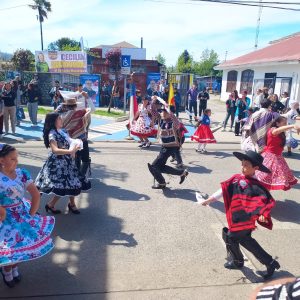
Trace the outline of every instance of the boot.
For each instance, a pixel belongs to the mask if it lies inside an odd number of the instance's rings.
[[[238,243],[232,241],[228,236],[228,231],[229,231],[227,227],[224,227],[222,231],[222,237],[226,245],[227,252],[230,253],[231,258],[228,262],[224,264],[224,267],[228,269],[239,269],[243,267],[244,265],[244,259],[243,255],[241,251]]]
[[[80,171],[81,175],[85,177],[87,172],[90,168],[90,162],[82,162],[81,165]]]
[[[264,279],[269,279],[274,273],[275,269],[279,269],[280,267],[280,265],[274,258],[268,266],[267,264],[267,272],[263,275]]]

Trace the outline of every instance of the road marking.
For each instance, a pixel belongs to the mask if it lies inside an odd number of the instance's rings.
[[[126,121],[118,122],[111,123],[97,126],[94,126],[90,127],[89,132],[89,139],[91,139],[91,140],[102,136],[109,135],[126,130],[126,126],[128,122],[127,119]]]

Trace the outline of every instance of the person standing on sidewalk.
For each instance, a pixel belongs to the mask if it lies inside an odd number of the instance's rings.
[[[34,83],[29,83],[28,86],[27,90],[24,93],[24,94],[27,98],[27,106],[30,119],[34,127],[35,126],[37,125],[37,117],[38,107],[38,103],[41,97],[40,91],[39,91],[38,87],[33,84]]]
[[[52,100],[52,105],[55,111],[56,109],[60,103],[61,102],[63,101],[63,98],[59,91],[64,89],[60,86],[60,82],[57,80],[56,79],[54,87],[50,90],[49,94]]]
[[[228,100],[226,102],[226,106],[227,114],[223,123],[223,130],[221,131],[226,131],[227,121],[228,123],[229,118],[231,119],[231,123],[230,130],[228,131],[232,131],[234,122],[234,118],[236,109],[236,101],[234,97],[234,93],[230,93],[229,96]]]
[[[196,121],[197,115],[197,88],[196,84],[194,84],[191,86],[193,87],[188,90],[187,95],[188,102],[187,103],[188,107],[187,108],[189,112],[189,117],[191,123],[192,121],[192,113],[194,113],[194,117]]]
[[[246,117],[246,112],[250,105],[251,100],[247,96],[247,91],[243,91],[242,94],[242,98],[240,98],[237,102],[237,107],[235,115],[236,119],[235,126],[235,136],[239,136],[241,133],[241,132],[240,128],[243,127],[244,123],[242,122],[238,122],[240,121]]]
[[[3,88],[1,97],[4,103],[4,111],[3,109],[4,120],[5,134],[8,134],[9,128],[9,119],[11,123],[11,125],[12,134],[15,134],[16,124],[16,110],[15,101],[16,95],[14,91],[12,89],[11,83],[7,82],[4,86]]]
[[[202,91],[198,94],[197,98],[200,102],[199,103],[199,116],[200,118],[203,111],[203,114],[206,109],[207,107],[207,101],[208,101],[210,97],[209,96],[209,92],[208,94],[207,90],[205,86]]]
[[[174,115],[169,111],[169,107],[165,105],[165,107],[159,110],[161,114],[159,124],[158,136],[161,141],[162,145],[161,149],[159,154],[152,164],[148,163],[148,168],[150,172],[154,178],[158,183],[156,186],[155,184],[151,187],[154,189],[163,189],[166,187],[166,183],[165,178],[161,175],[163,173],[180,176],[180,180],[179,184],[182,184],[188,175],[188,171],[185,169],[176,169],[167,165],[166,165],[168,158],[172,156],[179,157],[180,155],[180,141],[181,137],[180,128],[181,127],[180,123]],[[157,100],[155,97],[153,101]]]

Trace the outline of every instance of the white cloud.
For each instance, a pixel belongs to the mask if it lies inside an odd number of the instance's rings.
[[[48,18],[43,24],[44,48],[50,43],[64,36],[79,40],[82,35],[90,47],[102,44],[113,44],[124,40],[140,47],[140,38],[144,37],[144,45],[147,49],[147,57],[151,60],[159,51],[165,56],[168,64],[175,64],[177,58],[185,48],[194,55],[195,59],[199,59],[203,49],[212,48],[219,53],[220,59],[224,59],[226,49],[230,58],[251,51],[254,44],[255,33],[257,20],[258,8],[245,7],[207,3],[192,3],[185,0],[178,4],[172,3],[131,0],[126,1],[118,0],[111,1],[97,0],[82,1],[64,0],[50,0],[52,7],[52,12],[48,14]],[[26,48],[33,51],[40,49],[39,23],[36,18],[36,12],[25,6],[7,10],[1,10],[1,8],[11,7],[31,3],[31,0],[2,0],[0,9],[0,26],[3,36],[0,47],[0,51],[12,52],[18,48]],[[261,36],[265,36],[271,39],[279,38],[282,33],[287,34],[300,31],[299,12],[289,12],[264,8],[261,21]],[[288,29],[279,32],[271,29],[279,25]],[[292,29],[287,26],[292,23],[299,24]],[[265,45],[267,41],[260,41],[260,45]]]

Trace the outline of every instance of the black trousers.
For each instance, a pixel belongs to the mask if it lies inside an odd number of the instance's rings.
[[[239,245],[241,245],[255,256],[261,263],[265,265],[269,265],[273,260],[272,256],[267,253],[251,235],[252,230],[246,230],[235,232],[230,232],[227,228],[223,228],[223,238],[225,241],[227,250],[229,251],[232,257],[235,264],[239,266],[243,265],[244,261],[243,253],[242,255]]]
[[[165,184],[166,182],[162,174],[163,173],[174,175],[181,176],[184,170],[176,169],[167,165],[166,164],[167,161],[169,157],[174,155],[176,157],[180,156],[181,157],[179,150],[181,148],[177,147],[172,147],[168,148],[166,147],[162,147],[159,154],[152,164],[151,167],[150,171],[155,179],[159,184]]]
[[[82,176],[85,176],[87,171],[90,166],[90,159],[88,142],[87,140],[83,140],[83,149],[79,151],[76,152],[75,162],[77,167],[80,172]]]
[[[235,133],[236,135],[240,135],[241,131],[240,133],[240,129],[244,124],[244,122],[239,122],[235,122]],[[238,114],[238,119],[239,121],[244,118],[242,117],[244,116],[239,115]]]
[[[225,118],[223,127],[226,128],[227,123],[230,117],[231,121],[231,128],[233,128],[235,113],[235,109],[231,109],[231,107],[227,112],[227,114]]]
[[[194,112],[194,116],[197,117],[197,102],[195,101],[188,101],[188,109],[190,113]],[[190,117],[189,117],[191,121],[192,119],[191,115]]]
[[[203,100],[201,101],[200,99],[199,110],[199,118],[201,115],[203,111],[204,114],[204,112],[207,107],[207,100]]]

